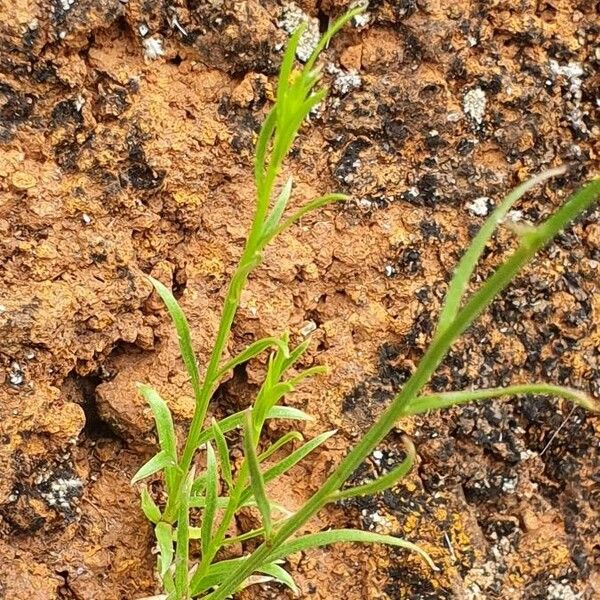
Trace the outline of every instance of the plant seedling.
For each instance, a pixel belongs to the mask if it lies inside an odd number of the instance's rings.
[[[325,371],[320,366],[298,371],[297,364],[311,341],[291,348],[288,333],[258,340],[226,363],[222,360],[243,289],[252,270],[260,263],[265,245],[308,213],[333,202],[347,199],[343,194],[330,194],[314,199],[286,217],[286,209],[294,186],[289,178],[277,196],[274,192],[284,161],[306,117],[325,98],[326,90],[318,87],[320,72],[315,62],[334,34],[361,11],[360,7],[345,14],[332,25],[302,68],[294,69],[294,57],[303,28],[293,33],[282,60],[275,101],[265,120],[257,140],[254,167],[256,190],[256,210],[242,256],[229,284],[214,345],[204,373],[200,374],[186,317],[169,289],[154,279],[150,280],[163,300],[177,330],[182,358],[195,396],[195,411],[184,444],[178,445],[170,409],[155,389],[143,384],[139,389],[153,411],[160,450],[134,475],[133,484],[159,472],[164,475],[165,506],[158,506],[145,486],[141,489],[142,512],[153,523],[158,551],[157,570],[165,594],[155,597],[171,600],[198,598],[223,599],[245,586],[273,580],[296,591],[294,580],[281,564],[289,554],[338,542],[383,543],[415,552],[434,570],[433,561],[421,547],[397,537],[350,529],[331,530],[298,536],[297,531],[325,505],[354,496],[376,494],[394,485],[411,470],[417,454],[410,440],[405,440],[406,458],[394,469],[374,481],[352,488],[343,488],[347,480],[401,418],[460,404],[516,394],[544,394],[568,400],[589,410],[598,410],[598,404],[584,393],[556,385],[533,383],[500,388],[431,394],[420,393],[454,342],[508,285],[537,252],[596,201],[600,194],[600,180],[595,179],[575,193],[562,207],[541,224],[516,232],[519,244],[507,260],[470,295],[467,288],[483,250],[511,207],[531,188],[564,171],[563,167],[542,173],[517,187],[500,203],[481,228],[460,261],[450,283],[434,336],[418,367],[381,417],[374,423],[313,496],[293,514],[269,498],[268,485],[326,442],[335,432],[327,431],[306,442],[298,431],[290,431],[270,444],[261,442],[267,420],[306,421],[308,414],[280,403],[303,380]],[[206,422],[209,403],[220,381],[229,371],[269,350],[265,378],[250,408],[217,421]],[[230,527],[238,511],[251,506],[261,515],[261,527],[230,537]],[[251,554],[231,559],[220,558],[222,548],[251,539],[262,542]],[[243,435],[243,460],[237,467],[232,464],[226,435],[238,429]],[[204,454],[206,467],[198,474],[193,460],[199,452]]]

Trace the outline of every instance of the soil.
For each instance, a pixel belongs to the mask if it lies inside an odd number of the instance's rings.
[[[188,314],[201,365],[209,352],[228,277],[239,255],[253,208],[252,157],[255,134],[270,104],[287,28],[300,8],[321,28],[349,3],[339,0],[306,0],[295,6],[273,0],[6,0],[0,3],[0,540],[0,597],[9,600],[134,600],[157,592],[151,532],[128,479],[156,448],[151,418],[134,384],[150,382],[168,399],[182,433],[192,414],[191,394],[168,317],[143,276],[150,273],[171,286]],[[289,330],[296,341],[312,328],[312,344],[304,365],[329,364],[331,374],[308,383],[284,401],[317,417],[302,430],[307,437],[334,427],[339,431],[328,444],[271,490],[291,510],[314,490],[407,379],[426,347],[453,266],[490,207],[513,185],[549,166],[570,161],[572,170],[524,199],[514,217],[533,222],[546,216],[598,167],[600,32],[596,2],[589,0],[500,1],[373,0],[359,24],[344,29],[325,54],[324,78],[333,91],[298,141],[285,172],[295,177],[295,205],[327,191],[347,191],[354,200],[307,217],[270,246],[243,296],[230,345],[232,354],[257,337]],[[393,599],[590,599],[600,597],[600,420],[553,399],[537,397],[463,407],[404,422],[355,476],[358,482],[403,459],[400,432],[409,433],[416,443],[420,464],[407,481],[384,494],[325,509],[309,528],[352,526],[403,535],[427,549],[442,570],[432,574],[415,556],[381,547],[338,546],[293,556],[288,564],[301,589],[300,598]],[[539,380],[575,386],[600,397],[599,213],[596,209],[559,237],[456,345],[430,383],[435,391]],[[221,417],[246,405],[260,377],[261,365],[250,364],[219,389],[211,411]],[[485,276],[514,243],[510,231],[502,231],[486,255],[477,278]],[[267,584],[240,594],[245,598],[289,598],[287,590]],[[266,433],[274,437],[290,425],[279,423]]]

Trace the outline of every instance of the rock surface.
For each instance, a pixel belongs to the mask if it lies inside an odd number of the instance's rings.
[[[194,407],[168,317],[143,276],[148,273],[171,285],[187,313],[201,365],[209,352],[227,281],[241,248],[253,208],[252,155],[256,132],[269,106],[290,15],[310,15],[322,25],[349,4],[344,1],[192,0],[3,0],[0,4],[0,553],[0,596],[12,600],[130,600],[155,592],[151,533],[128,481],[154,447],[152,420],[134,386],[141,381],[154,384],[169,401],[182,431]],[[289,330],[295,339],[313,329],[307,364],[327,364],[332,373],[285,400],[317,417],[304,434],[339,429],[326,448],[272,490],[289,509],[297,508],[389,401],[414,368],[429,339],[450,272],[482,219],[472,204],[483,197],[491,208],[511,186],[553,164],[573,162],[569,177],[553,181],[520,203],[518,218],[534,222],[547,215],[598,166],[599,31],[594,1],[496,2],[417,0],[373,0],[359,22],[341,32],[326,52],[324,76],[333,93],[301,135],[285,173],[294,175],[296,205],[326,191],[341,190],[354,200],[307,218],[272,245],[244,294],[230,345],[232,354],[259,336]],[[407,483],[382,495],[324,511],[311,527],[356,526],[404,535],[428,549],[443,571],[432,575],[416,558],[386,549],[342,546],[293,557],[290,563],[304,598],[508,599],[593,598],[600,596],[599,420],[547,398],[522,398],[516,401],[461,408],[398,425],[413,436],[420,456],[419,468]],[[577,386],[599,397],[600,227],[596,210],[558,238],[457,344],[430,384],[434,391],[534,380]],[[260,375],[260,365],[252,365],[221,387],[212,411],[219,416],[245,405]],[[370,477],[402,460],[400,438],[392,436],[355,477]],[[478,273],[484,277],[512,245],[511,232],[501,231]],[[287,598],[279,587],[252,588],[247,598]]]

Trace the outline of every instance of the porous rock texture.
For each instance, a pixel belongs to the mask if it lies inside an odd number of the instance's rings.
[[[172,326],[143,274],[151,274],[171,286],[189,317],[201,366],[209,353],[229,275],[240,253],[253,208],[252,155],[256,132],[273,98],[275,78],[290,20],[310,16],[322,28],[349,4],[344,0],[281,2],[273,0],[1,0],[0,9],[0,591],[6,600],[131,600],[156,592],[152,538],[128,479],[155,448],[152,422],[135,382],[152,383],[170,403],[182,433],[194,408]],[[304,435],[339,429],[327,445],[270,490],[292,511],[315,489],[411,374],[430,337],[451,270],[485,215],[511,186],[551,165],[572,162],[568,177],[556,179],[521,202],[513,219],[534,222],[545,217],[597,168],[600,46],[596,3],[591,0],[497,1],[371,0],[365,14],[336,38],[324,55],[324,78],[333,91],[304,130],[284,171],[295,178],[294,206],[326,191],[346,191],[354,200],[309,216],[270,246],[243,296],[229,349],[232,354],[260,336],[289,330],[294,340],[314,329],[305,365],[328,364],[331,374],[305,385],[285,401],[316,416]],[[375,498],[361,499],[323,511],[309,529],[351,525],[403,536],[426,547],[442,570],[432,574],[417,558],[387,548],[342,546],[294,555],[288,563],[305,599],[588,599],[600,597],[599,420],[547,397],[459,408],[398,424],[398,430],[354,477],[359,482],[402,460],[401,430],[413,436],[420,462],[409,481]],[[539,380],[576,386],[600,395],[599,211],[589,213],[538,258],[453,349],[431,382],[431,390],[445,390]],[[248,404],[262,369],[253,363],[219,388],[211,413],[221,417]],[[506,228],[487,252],[477,278],[485,277],[515,243]],[[289,592],[270,584],[244,592],[248,598],[286,598]],[[288,426],[279,423],[266,433],[274,437]]]

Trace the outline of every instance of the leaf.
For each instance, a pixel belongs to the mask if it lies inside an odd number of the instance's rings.
[[[464,254],[455,270],[454,275],[448,289],[438,323],[438,332],[444,331],[454,319],[460,307],[461,301],[476,266],[485,248],[498,226],[515,203],[526,193],[534,187],[552,177],[563,174],[566,170],[564,166],[548,170],[528,180],[511,191],[500,203],[484,223]]]
[[[160,448],[164,452],[172,459],[173,463],[177,464],[177,458],[176,437],[171,413],[167,404],[153,388],[147,385],[138,385],[138,389],[152,410],[156,426]],[[175,488],[177,477],[177,471],[173,468],[165,467],[165,476],[168,496],[175,493]]]
[[[203,557],[208,554],[210,545],[212,540],[212,533],[217,506],[218,485],[216,459],[214,451],[209,441],[206,445],[207,456],[206,479],[206,504],[202,515],[201,530],[201,545]]]
[[[403,415],[416,415],[432,410],[440,409],[471,402],[506,396],[512,396],[522,394],[534,394],[554,396],[566,399],[577,405],[593,412],[600,412],[600,406],[598,402],[581,391],[566,387],[541,383],[536,384],[526,384],[478,390],[451,392],[420,396],[410,402],[404,411]]]
[[[328,368],[323,365],[318,365],[313,367],[306,369],[302,371],[297,375],[289,380],[289,382],[294,388],[303,380],[307,378],[312,377],[316,375],[324,374],[328,373]]]
[[[340,500],[360,496],[369,495],[373,495],[390,488],[409,473],[413,466],[416,458],[416,451],[413,443],[406,437],[403,439],[407,454],[407,457],[398,465],[392,470],[371,482],[363,485],[347,489],[341,490],[332,496],[332,500]]]
[[[242,558],[228,559],[211,564],[206,575],[192,588],[192,596],[196,596],[211,589],[220,586],[229,576],[234,569],[242,564],[248,557],[240,557]],[[287,577],[277,569],[278,565],[274,562],[270,562],[257,568],[255,572],[268,574],[270,577],[266,579],[263,578],[259,579],[248,578],[244,584],[238,589],[257,583],[261,583],[268,580],[275,579],[289,587],[295,588],[295,584],[289,575]]]
[[[281,400],[285,395],[294,391],[294,386],[289,382],[282,382],[274,385],[270,388],[263,388],[263,393],[257,397],[252,413],[254,426],[256,430],[260,430],[266,419],[266,416],[269,410]]]
[[[178,336],[180,349],[182,358],[189,376],[196,400],[198,401],[201,396],[201,391],[200,378],[196,358],[193,350],[188,322],[180,306],[170,290],[159,281],[150,276],[146,276],[150,281],[162,299],[168,311],[175,326]]]
[[[274,562],[268,564],[262,565],[259,570],[273,578],[277,582],[282,584],[290,589],[295,593],[299,591],[291,575],[280,566]]]
[[[302,411],[293,407],[281,406],[275,406],[268,411],[266,419],[290,420],[303,421],[315,421],[313,417]],[[219,421],[218,420],[219,427],[224,434],[238,427],[242,427],[244,418],[245,410],[233,414]],[[200,446],[208,441],[213,439],[213,434],[212,429],[206,429],[199,437],[198,445]]]
[[[286,219],[275,229],[268,232],[269,240],[277,236],[292,225],[298,221],[304,216],[322,207],[335,202],[348,200],[349,196],[343,194],[331,193],[313,200],[309,202],[296,211]]]
[[[257,356],[269,347],[276,347],[278,348],[287,355],[288,351],[287,345],[284,340],[276,337],[269,337],[258,340],[249,346],[239,354],[222,366],[217,377],[218,380],[225,374],[237,366],[246,362]]]
[[[296,363],[309,347],[311,341],[310,338],[304,341],[291,351],[289,357],[284,363],[283,368],[283,372],[284,372]]]
[[[256,451],[256,444],[254,438],[252,411],[247,411],[244,426],[244,452],[250,476],[250,483],[251,489],[262,517],[262,522],[265,532],[265,539],[270,539],[272,532],[272,528],[271,511],[265,488],[265,486]]]
[[[161,520],[161,512],[159,508],[154,501],[149,492],[147,487],[143,486],[141,490],[141,506],[142,510],[149,521],[155,524]]]
[[[270,560],[282,559],[294,553],[328,545],[334,543],[344,542],[367,543],[376,543],[390,545],[403,548],[416,553],[423,558],[428,565],[435,571],[439,570],[436,566],[427,552],[417,545],[400,538],[363,531],[350,529],[337,529],[306,535],[284,543],[279,548],[275,548],[269,556]]]
[[[195,479],[192,485],[191,496],[196,496],[201,495],[204,491],[206,487],[206,473],[203,473]]]
[[[176,439],[172,416],[167,404],[160,396],[157,391],[148,385],[140,384],[138,389],[150,407],[152,411],[156,425],[160,447],[164,451],[176,461]]]
[[[263,195],[265,162],[269,144],[276,125],[277,115],[276,106],[268,114],[262,126],[257,140],[255,152],[255,178],[259,200],[260,203]],[[268,202],[268,196],[265,200]]]
[[[177,465],[169,455],[163,451],[160,451],[139,469],[131,480],[132,485],[143,479],[152,475],[168,467],[177,467]]]
[[[159,560],[159,574],[162,580],[167,573],[172,563],[174,554],[173,543],[173,533],[171,525],[165,522],[159,522],[155,527],[155,535],[160,555]]]
[[[337,432],[335,430],[322,433],[309,441],[270,468],[265,471],[263,475],[265,484],[278,477],[289,470],[319,446]],[[243,502],[249,497],[250,493],[247,489],[242,496]]]
[[[318,57],[327,46],[334,35],[356,16],[365,10],[367,6],[358,6],[345,13],[332,23],[317,44],[305,66],[305,71],[310,71],[313,67]]]
[[[232,470],[229,455],[229,451],[226,440],[217,422],[213,419],[212,423],[213,435],[216,444],[219,457],[219,461],[221,466],[221,472],[224,480],[230,490],[233,486]]]
[[[289,420],[310,421],[314,421],[314,417],[296,408],[285,406],[275,406],[270,409],[267,414],[267,419],[280,419]]]
[[[285,434],[269,447],[266,451],[259,455],[259,462],[263,462],[272,455],[283,446],[292,441],[303,441],[303,438],[302,434],[296,431],[292,431]]]
[[[290,76],[292,72],[296,50],[301,37],[306,29],[306,24],[302,23],[293,34],[288,42],[282,61],[279,73],[277,95],[276,102],[278,113],[281,117],[285,114],[286,102],[289,85]]]
[[[194,468],[192,467],[187,477],[181,490],[177,526],[177,539],[175,555],[175,585],[177,592],[183,598],[189,597],[189,542],[190,538],[189,531],[189,503],[192,484],[194,477]]]
[[[268,236],[271,231],[275,231],[280,220],[287,205],[288,204],[292,189],[292,177],[289,177],[286,183],[282,189],[271,213],[265,223],[264,228],[264,235]]]

